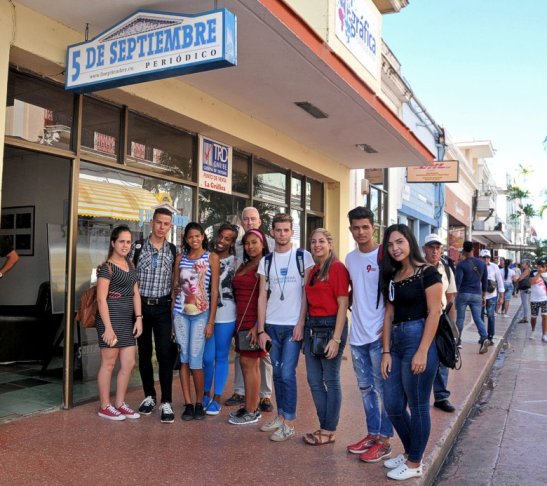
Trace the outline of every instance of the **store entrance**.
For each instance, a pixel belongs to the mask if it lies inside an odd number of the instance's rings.
[[[19,256],[17,264],[0,282],[0,421],[10,420],[52,408],[58,408],[62,402],[62,388],[63,366],[62,353],[64,322],[64,301],[65,297],[64,276],[67,242],[68,202],[70,163],[68,159],[6,146],[4,153],[0,237],[8,240]]]

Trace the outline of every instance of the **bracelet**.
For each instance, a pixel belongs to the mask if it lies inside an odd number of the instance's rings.
[[[382,354],[391,354],[391,352],[389,351],[383,351]]]
[[[341,344],[341,339],[338,339],[333,336],[332,339],[335,343],[340,344]]]
[[[143,318],[143,315],[136,315],[135,318]]]
[[[265,333],[265,331],[258,331],[257,333],[257,337],[258,336]]]

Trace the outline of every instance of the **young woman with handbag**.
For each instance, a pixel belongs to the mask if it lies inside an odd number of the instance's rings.
[[[206,339],[210,339],[214,332],[214,325],[218,300],[219,270],[219,256],[207,250],[207,238],[201,225],[195,222],[189,222],[185,228],[183,238],[183,253],[177,257],[175,264],[173,288],[174,296],[173,320],[176,339],[180,347],[181,368],[179,374],[185,404],[185,408],[181,418],[185,420],[201,420],[205,418],[205,411],[203,405],[204,388],[203,355]],[[191,375],[193,379],[195,394],[195,406],[192,401],[191,390]]]
[[[234,425],[241,425],[255,423],[262,417],[258,409],[259,401],[260,375],[260,360],[268,354],[258,346],[257,331],[256,327],[258,312],[259,280],[257,273],[259,263],[262,257],[269,253],[267,241],[263,231],[256,229],[250,229],[245,234],[242,240],[244,251],[244,261],[237,271],[233,279],[233,287],[235,296],[237,313],[235,336],[236,350],[240,355],[240,359],[245,389],[245,405],[235,412],[230,413],[229,422]]]
[[[203,403],[207,415],[218,415],[221,410],[220,401],[229,373],[229,352],[235,327],[236,315],[236,306],[233,293],[232,282],[238,265],[238,261],[235,255],[235,245],[239,228],[229,223],[224,223],[218,229],[215,242],[214,251],[218,256],[220,261],[219,280],[219,298],[213,335],[206,341],[203,359],[205,393]],[[214,378],[213,396],[211,398],[211,390]]]
[[[333,443],[339,419],[342,396],[340,378],[340,368],[348,331],[347,318],[349,287],[349,274],[344,264],[337,259],[333,250],[333,239],[331,233],[322,227],[313,231],[310,238],[310,246],[312,255],[316,264],[312,269],[309,279],[305,286],[308,314],[304,330],[304,340],[303,347],[306,361],[307,377],[319,421],[320,428],[314,432],[305,434],[302,438],[306,444],[315,446]]]
[[[414,236],[406,225],[396,224],[386,229],[382,246],[387,250],[381,264],[382,289],[386,303],[383,332],[383,349],[381,370],[384,380],[384,402],[386,411],[404,447],[404,453],[383,463],[390,470],[387,475],[390,479],[403,480],[422,476],[422,459],[430,433],[430,400],[433,383],[439,364],[436,345],[434,341],[441,313],[442,286],[441,277],[436,268],[426,263]]]
[[[97,379],[101,408],[98,413],[100,417],[117,421],[128,419],[138,419],[141,415],[133,410],[124,402],[130,377],[135,364],[136,340],[142,333],[142,321],[141,300],[137,283],[137,274],[134,267],[127,258],[131,248],[131,232],[127,226],[118,226],[112,231],[107,261],[97,269],[97,306],[96,325],[101,353],[101,362]],[[114,407],[110,401],[110,388],[113,370],[119,358],[120,368],[117,375],[117,382]]]

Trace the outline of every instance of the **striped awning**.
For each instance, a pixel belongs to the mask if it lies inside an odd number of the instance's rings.
[[[128,186],[123,186],[118,184],[80,178],[79,183],[78,212],[79,216],[86,216],[106,218],[129,221],[141,221],[139,216],[143,211],[155,209],[160,204],[154,194],[140,187]]]

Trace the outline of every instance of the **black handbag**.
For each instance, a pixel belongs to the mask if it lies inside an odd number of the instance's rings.
[[[332,338],[334,330],[333,328],[321,327],[312,328],[310,330],[310,352],[313,356],[321,358],[325,357],[325,349],[329,342]]]
[[[236,343],[238,351],[243,351],[245,352],[252,351],[254,352],[262,350],[261,349],[257,342],[256,344],[251,344],[249,333],[250,329],[240,329],[243,321],[246,315],[248,308],[253,297],[258,283],[258,279],[255,275],[256,280],[250,297],[244,312],[241,318],[235,334]]]
[[[529,276],[518,282],[517,287],[518,290],[529,290],[531,287],[530,281],[530,277]]]
[[[439,361],[443,365],[448,368],[459,370],[462,365],[461,355],[457,346],[458,338],[459,333],[456,326],[450,317],[449,312],[453,303],[450,302],[440,316],[439,323],[435,339]]]

